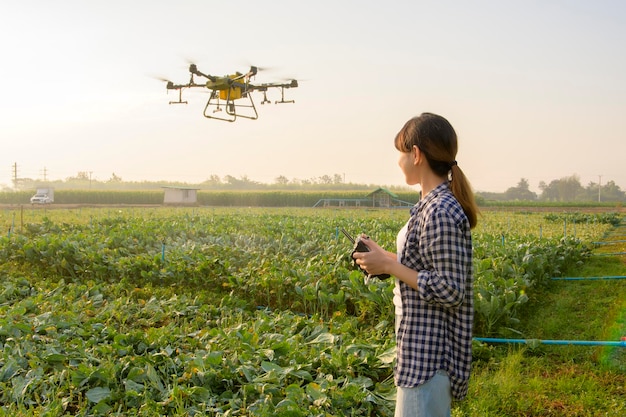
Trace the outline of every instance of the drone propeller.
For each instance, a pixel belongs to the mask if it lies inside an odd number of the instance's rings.
[[[183,86],[174,84],[172,81],[166,78],[161,76],[157,76],[153,75],[154,76],[150,76],[150,77],[162,82],[166,82],[166,90],[182,89]]]
[[[289,79],[284,81],[288,81],[288,84],[284,86],[286,87],[284,88],[296,88],[299,86],[298,83],[299,81],[295,79]]]
[[[280,80],[286,83],[295,83],[295,85],[290,86],[293,87],[298,87],[298,83],[301,82],[306,82],[310,80],[308,79],[304,79],[296,77],[284,77],[280,78]]]
[[[267,67],[263,66],[263,67],[256,66],[254,67],[258,69],[257,70],[261,72],[265,72],[274,70],[274,68],[272,67]]]
[[[163,82],[170,82],[170,80],[160,75],[149,74],[145,74],[149,77],[156,80]]]
[[[249,61],[244,59],[238,62],[238,65],[246,66],[251,68],[253,67],[257,69],[257,71],[261,72],[272,71],[276,68],[273,67],[263,66],[256,65]]]
[[[193,84],[193,75],[197,75],[208,79],[213,82],[215,82],[217,78],[208,74],[203,73],[197,69],[197,65],[193,63],[189,63],[189,71],[192,75],[192,79],[191,83]]]

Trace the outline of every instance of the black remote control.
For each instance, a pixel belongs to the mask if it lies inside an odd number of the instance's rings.
[[[356,263],[356,259],[353,258],[353,254],[356,252],[369,252],[369,248],[365,245],[360,237],[354,238],[343,228],[341,230],[344,235],[352,242],[354,246],[350,256],[354,264],[354,266],[361,270],[365,275],[369,277],[369,276],[381,279],[382,280],[389,278],[391,276],[388,274],[370,275],[367,271],[363,269]]]

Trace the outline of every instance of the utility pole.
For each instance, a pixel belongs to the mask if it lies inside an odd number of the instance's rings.
[[[13,165],[13,176],[14,190],[17,190],[18,184],[17,168],[17,164],[16,161]]]
[[[598,202],[601,202],[601,180],[602,176],[600,173],[599,177],[599,181],[598,194]]]

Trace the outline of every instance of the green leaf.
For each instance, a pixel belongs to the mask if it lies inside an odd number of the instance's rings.
[[[106,387],[96,387],[91,389],[86,392],[86,396],[88,400],[94,403],[99,403],[102,401],[110,399],[111,395],[110,389]]]
[[[279,374],[283,373],[284,369],[280,366],[276,364],[271,362],[264,361],[261,363],[261,367],[265,372],[269,372],[274,371]]]
[[[207,389],[203,387],[195,386],[190,388],[190,394],[193,400],[199,402],[204,403],[208,402],[211,398],[211,392]]]
[[[139,393],[143,392],[144,388],[144,385],[136,382],[130,379],[125,379],[124,382],[125,391],[128,392],[135,392]]]
[[[390,348],[381,354],[376,357],[384,364],[391,364],[394,360],[396,356],[396,348],[395,346],[391,348]]]
[[[63,363],[67,358],[67,356],[62,354],[54,353],[56,354],[51,354],[45,357],[45,360],[49,363]]]
[[[330,333],[326,332],[319,334],[316,338],[306,343],[311,344],[319,344],[324,343],[331,344],[335,343],[337,337]]]

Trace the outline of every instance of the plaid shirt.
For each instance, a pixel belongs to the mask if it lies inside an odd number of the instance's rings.
[[[396,385],[402,387],[415,387],[428,381],[439,370],[446,370],[450,379],[453,397],[460,400],[467,395],[472,355],[473,295],[472,244],[469,222],[462,208],[449,189],[447,181],[434,189],[412,208],[404,248],[400,259],[403,264],[417,272],[418,292],[401,281],[402,316],[397,335],[397,358],[395,368]]]

